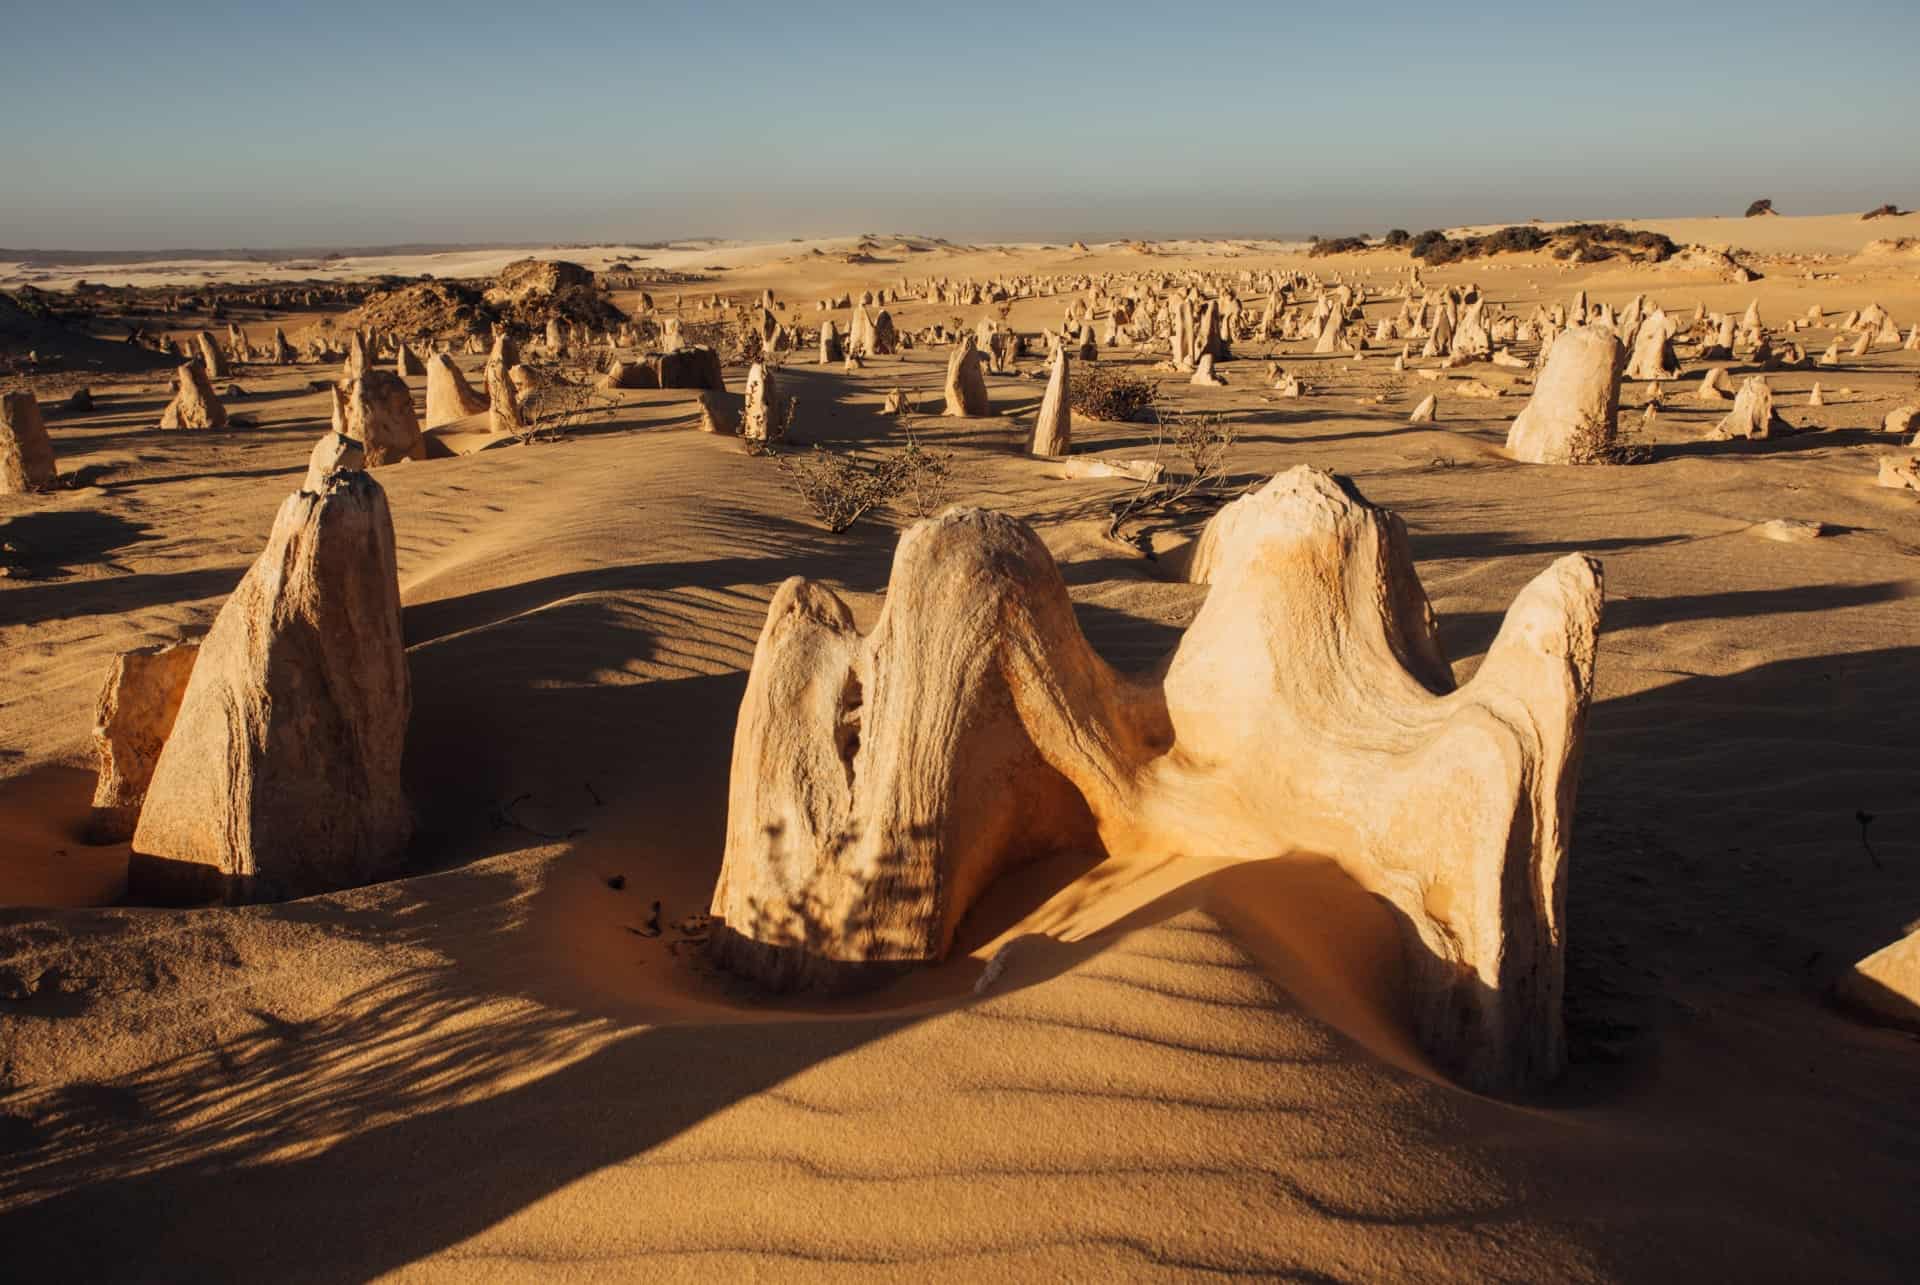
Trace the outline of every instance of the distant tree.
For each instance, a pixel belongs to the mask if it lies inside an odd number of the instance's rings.
[[[1412,239],[1408,230],[1395,228],[1387,233],[1383,241],[1386,246],[1396,248],[1407,244]]]
[[[1750,218],[1763,215],[1772,215],[1778,213],[1774,209],[1771,199],[1760,199],[1753,202],[1746,208],[1745,217]]]

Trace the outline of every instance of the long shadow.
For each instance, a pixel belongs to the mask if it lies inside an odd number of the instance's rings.
[[[0,1258],[12,1279],[177,1281],[369,1279],[457,1243],[598,1169],[631,1161],[735,1102],[770,1089],[796,1072],[905,1027],[907,1019],[664,1027],[640,1030],[507,1092],[462,1102],[462,1092],[523,1066],[565,1058],[587,1036],[555,1017],[458,1025],[460,1004],[476,998],[433,974],[405,976],[381,994],[355,996],[338,1012],[295,1027],[263,1019],[256,1030],[132,1085],[81,1085],[10,1119],[11,1196],[29,1202],[0,1217]],[[73,1182],[57,1153],[72,1140],[104,1129],[125,1139],[90,1160],[122,1171],[38,1201],[39,1183]],[[221,1076],[250,1107],[214,1111],[214,1122],[167,1131],[169,1120]],[[368,1129],[356,1122],[411,1103],[420,1115]],[[297,1160],[275,1156],[289,1146],[309,1150],[342,1129],[347,1136]]]
[[[1768,455],[1813,450],[1825,447],[1846,447],[1878,443],[1886,444],[1898,441],[1872,429],[1799,430],[1773,437],[1758,439],[1731,438],[1724,440],[1707,439],[1657,444],[1654,449],[1654,463],[1673,458]]]
[[[247,569],[243,565],[223,568],[205,568],[187,572],[145,573],[79,581],[67,581],[0,590],[0,624],[30,624],[45,620],[128,612],[162,604],[182,604],[230,594]]]
[[[1920,594],[1920,587],[1909,581],[1885,581],[1858,585],[1818,585],[1651,598],[1618,598],[1607,603],[1603,631],[1608,634],[1693,620],[1733,620],[1747,617],[1817,613],[1900,600]],[[1440,620],[1441,639],[1447,655],[1457,659],[1479,655],[1489,647],[1505,616],[1502,612],[1453,613]],[[1593,548],[1591,543],[1574,542],[1568,549]]]
[[[109,560],[106,555],[144,541],[158,539],[148,524],[132,521],[116,514],[79,510],[20,513],[0,525],[0,538],[13,548],[12,562],[34,576],[55,577],[75,569]]]

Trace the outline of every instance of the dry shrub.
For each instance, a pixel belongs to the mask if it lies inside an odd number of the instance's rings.
[[[1649,462],[1653,456],[1653,444],[1642,435],[1638,425],[1619,422],[1613,434],[1604,435],[1593,426],[1585,427],[1574,435],[1569,443],[1569,462],[1576,464],[1609,465],[1629,465]]]
[[[557,361],[531,366],[537,376],[534,386],[521,395],[520,402],[527,429],[519,436],[522,441],[555,441],[590,418],[604,398],[596,382],[609,363],[610,353],[598,345],[575,348]]]
[[[843,533],[871,509],[896,504],[915,517],[927,517],[945,507],[951,484],[952,454],[928,451],[910,436],[906,446],[864,461],[851,452],[834,451],[818,445],[803,454],[777,456],[778,462],[796,491],[830,532]]]
[[[1068,400],[1071,410],[1088,418],[1109,421],[1128,421],[1144,417],[1152,413],[1156,398],[1156,388],[1151,380],[1132,373],[1123,366],[1083,362],[1074,365],[1069,372]]]
[[[1108,537],[1126,541],[1125,526],[1149,516],[1176,518],[1195,509],[1219,507],[1237,494],[1230,484],[1229,468],[1238,428],[1217,414],[1198,412],[1173,412],[1160,415],[1153,460],[1162,464],[1169,453],[1182,458],[1188,468],[1185,476],[1142,483],[1111,506]]]

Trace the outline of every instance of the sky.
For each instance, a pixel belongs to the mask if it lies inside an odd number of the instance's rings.
[[[266,248],[915,233],[972,241],[1335,235],[1505,220],[1737,214],[1759,196],[1794,214],[1920,204],[1920,83],[1910,65],[1920,42],[1920,0],[1555,3],[1208,3],[1048,0],[823,5],[733,0],[688,4],[467,0],[461,4],[0,0],[0,247],[49,249]]]

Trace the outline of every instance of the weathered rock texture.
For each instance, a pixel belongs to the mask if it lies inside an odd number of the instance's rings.
[[[343,470],[356,471],[365,469],[365,451],[362,443],[340,431],[330,431],[322,436],[310,454],[308,470],[302,484],[302,490],[318,494],[324,491],[327,479],[332,473]]]
[[[1835,996],[1845,1005],[1877,1021],[1920,1033],[1920,932],[1915,932],[1862,959],[1834,983]]]
[[[160,429],[218,429],[227,426],[227,412],[214,393],[204,365],[198,359],[181,365],[175,372],[175,394],[162,414],[159,424]]]
[[[333,473],[320,493],[299,491],[284,501],[262,554],[221,609],[202,645],[172,732],[158,759],[134,837],[133,882],[161,895],[249,900],[301,895],[380,879],[394,872],[410,837],[411,819],[401,784],[401,762],[411,691],[402,634],[393,531],[385,494],[366,472]]]
[[[487,410],[490,403],[487,397],[470,386],[462,373],[447,353],[435,353],[426,361],[426,428],[434,428]]]
[[[35,396],[30,391],[18,390],[0,394],[0,494],[15,494],[52,489],[58,481],[53,447]]]
[[[114,843],[132,837],[157,761],[174,725],[200,647],[195,643],[179,643],[118,654],[112,661],[96,704],[92,740],[98,775],[89,827],[89,839],[96,843]]]
[[[1750,376],[1743,383],[1735,399],[1733,409],[1719,423],[1710,436],[1719,439],[1741,438],[1756,439],[1768,438],[1778,432],[1790,432],[1791,428],[1776,412],[1771,388],[1763,376]]]
[[[410,459],[424,459],[427,451],[406,381],[389,370],[372,369],[347,383],[342,396],[345,435],[362,444],[367,467],[379,467]]]
[[[990,414],[990,405],[979,353],[972,335],[968,334],[957,344],[948,362],[945,389],[945,415],[961,417],[983,417]]]
[[[1071,442],[1071,411],[1069,393],[1070,370],[1068,353],[1063,347],[1056,350],[1051,361],[1048,383],[1040,405],[1029,449],[1031,455],[1046,457],[1059,457],[1068,454]]]
[[[1329,858],[1395,909],[1403,931],[1412,1020],[1425,1049],[1469,1084],[1489,1090],[1541,1083],[1562,1068],[1565,860],[1602,598],[1597,565],[1580,555],[1560,559],[1521,592],[1473,682],[1456,690],[1400,522],[1326,474],[1299,467],[1219,512],[1194,548],[1189,574],[1212,591],[1169,660],[1146,676],[1126,676],[1105,665],[1080,634],[1060,572],[1034,532],[1012,518],[956,509],[902,536],[884,609],[871,635],[860,636],[847,606],[827,588],[796,577],[774,595],[735,730],[726,854],[713,900],[715,956],[723,965],[774,987],[841,985],[945,955],[973,899],[1002,871],[1058,849],[1136,855],[1193,852],[1258,860],[1291,853]]]
[[[1546,366],[1528,404],[1511,426],[1506,446],[1509,454],[1518,461],[1542,464],[1587,463],[1601,458],[1616,439],[1622,348],[1612,332],[1602,326],[1573,327],[1556,338],[1548,354]]]

